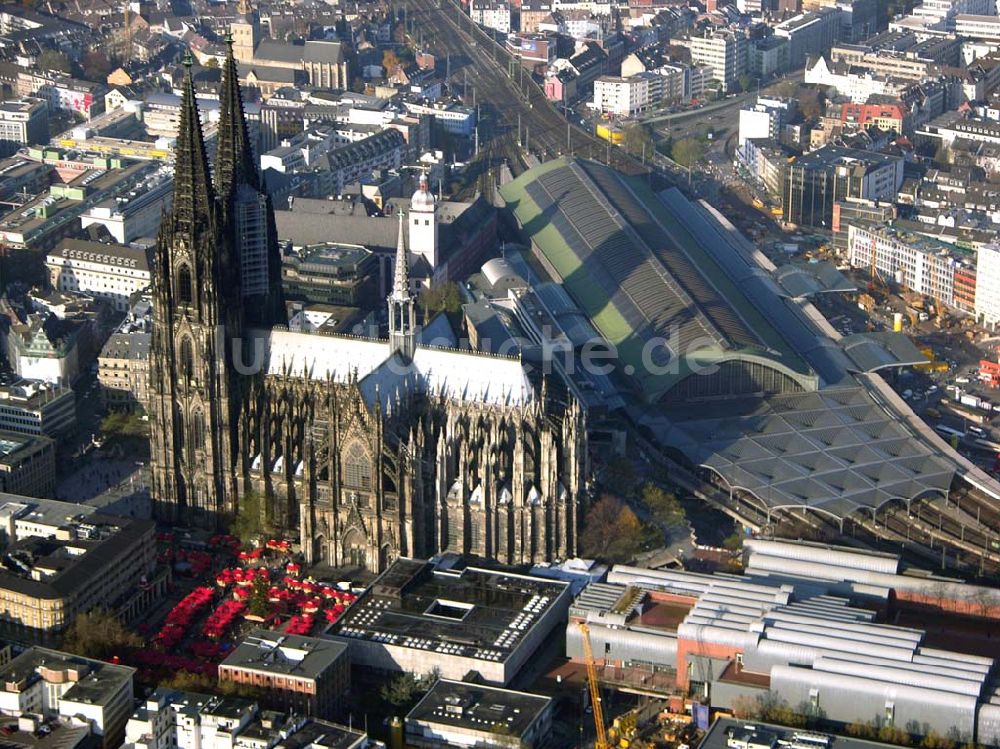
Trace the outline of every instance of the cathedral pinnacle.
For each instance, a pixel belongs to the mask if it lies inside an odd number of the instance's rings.
[[[192,74],[192,58],[189,51],[185,56],[184,63],[186,69],[182,90],[180,118],[175,151],[174,191],[170,228],[175,236],[186,239],[192,247],[202,236],[213,228],[214,216],[214,197]]]
[[[239,81],[239,74],[233,51],[233,41],[231,35],[226,36],[227,51],[222,73],[222,88],[220,94],[220,109],[215,166],[215,185],[221,199],[226,202],[239,184],[246,184],[258,190],[259,180],[250,144]]]
[[[392,296],[392,301],[406,301],[410,299],[409,290],[408,263],[405,245],[404,212],[399,209],[398,214],[399,222],[394,280]]]

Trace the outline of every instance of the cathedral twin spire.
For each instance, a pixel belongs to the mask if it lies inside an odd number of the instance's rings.
[[[186,71],[182,88],[179,128],[175,151],[174,192],[169,228],[175,240],[185,241],[192,250],[214,229],[216,203],[194,89],[191,54],[187,53],[184,60]]]
[[[226,35],[227,53],[223,68],[217,153],[215,166],[216,184],[220,199],[225,203],[238,185],[245,184],[255,189],[259,189],[259,177],[254,161],[245,116],[237,66],[233,51],[233,40],[231,35]]]

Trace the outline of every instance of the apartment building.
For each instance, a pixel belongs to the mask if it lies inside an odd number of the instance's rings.
[[[511,32],[511,14],[510,3],[505,0],[471,0],[470,9],[470,14],[474,22],[480,25],[505,34]]]
[[[644,72],[625,78],[613,76],[600,76],[594,82],[594,91],[593,106],[600,111],[625,118],[634,116],[662,100],[663,82],[660,76],[654,73]]]

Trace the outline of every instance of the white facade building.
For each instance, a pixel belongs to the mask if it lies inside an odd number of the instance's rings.
[[[82,240],[66,239],[47,255],[46,262],[51,286],[60,291],[75,292],[110,302],[120,313],[128,310],[130,296],[150,286],[151,278],[149,257],[146,250],[138,249],[123,245],[112,245]]]
[[[172,202],[173,184],[171,175],[151,180],[125,196],[118,198],[112,198],[94,206],[81,216],[82,229],[97,225],[105,227],[110,235],[120,244],[128,244],[140,238],[156,236],[164,211],[169,210]]]
[[[472,0],[470,10],[473,21],[481,26],[493,29],[502,33],[511,33],[511,17],[510,4],[505,0]]]
[[[74,725],[87,725],[92,733],[104,738],[104,747],[119,746],[124,725],[132,708],[134,669],[44,648],[36,647],[24,652],[1,669],[0,713],[10,716],[23,716],[34,713],[47,719],[57,717]]]
[[[852,72],[845,66],[832,66],[821,55],[811,67],[806,66],[804,83],[835,88],[840,95],[848,98],[854,103],[866,103],[873,94],[897,97],[907,88],[912,86],[913,81],[879,76],[869,73],[860,73]]]
[[[994,327],[1000,324],[1000,245],[992,244],[978,249],[977,258],[976,297],[975,308],[976,315],[985,323]]]
[[[594,92],[593,107],[601,112],[610,113],[620,117],[631,117],[646,109],[653,103],[651,88],[662,93],[662,81],[655,73],[641,73],[625,78],[610,76],[601,76],[594,81]]]
[[[734,31],[718,31],[706,36],[692,38],[679,42],[690,48],[692,64],[711,66],[717,81],[721,83],[723,91],[729,92],[736,86],[741,76],[747,73],[748,43],[742,32]]]
[[[851,225],[848,234],[848,255],[852,266],[866,268],[874,266],[886,279],[890,279],[910,290],[930,297],[944,304],[954,307],[954,276],[958,261],[954,258],[946,245],[925,237],[900,234],[888,228],[867,229]]]

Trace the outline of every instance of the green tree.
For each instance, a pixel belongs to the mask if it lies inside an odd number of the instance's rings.
[[[689,169],[695,165],[702,159],[705,149],[704,144],[699,140],[691,138],[686,138],[675,141],[672,145],[671,154],[671,158],[682,166]]]
[[[395,677],[380,687],[379,694],[383,700],[399,710],[408,711],[431,687],[439,676],[436,670],[429,674],[418,676],[410,672],[405,672]]]
[[[456,284],[452,282],[447,282],[420,292],[419,299],[425,320],[429,319],[434,315],[442,312],[452,315],[460,312],[462,301],[460,292]]]
[[[115,615],[105,610],[94,610],[77,616],[64,634],[62,644],[63,650],[79,655],[102,660],[106,660],[116,655],[121,655],[128,650],[143,647],[143,639],[125,628]]]
[[[749,75],[744,73],[738,77],[738,84],[740,92],[745,92],[749,91],[752,85],[752,80]]]
[[[643,542],[647,537],[644,526],[632,510],[626,504],[616,497],[604,496],[588,510],[584,523],[584,528],[580,539],[583,552],[586,556],[597,558],[610,562],[627,562],[632,560],[641,549]]]
[[[626,125],[623,129],[623,134],[622,147],[632,155],[641,157],[644,153],[647,158],[655,152],[655,145],[650,131],[648,127],[638,122],[633,122]]]
[[[254,579],[251,593],[248,604],[248,611],[251,615],[263,618],[268,616],[271,610],[271,604],[269,598],[270,583],[266,578],[258,577]]]
[[[101,420],[101,431],[104,436],[114,439],[144,438],[149,436],[149,421],[142,418],[142,414],[113,411]]]
[[[66,54],[57,50],[45,50],[39,55],[38,64],[42,71],[57,71],[69,74],[72,72],[72,63]]]
[[[239,506],[231,525],[231,532],[246,545],[251,545],[271,532],[271,525],[267,516],[266,498],[258,492],[250,491],[242,496],[239,501]]]
[[[652,483],[647,483],[642,487],[641,496],[643,502],[657,522],[667,527],[679,525],[687,521],[686,514],[683,507],[675,495]]]
[[[737,530],[725,538],[722,543],[723,547],[724,548],[730,551],[738,551],[742,546],[742,535]]]

